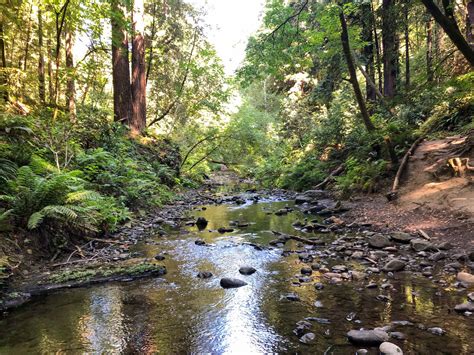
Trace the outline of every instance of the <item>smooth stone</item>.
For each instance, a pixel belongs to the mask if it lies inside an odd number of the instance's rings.
[[[352,253],[351,257],[357,259],[363,258],[363,254],[364,255],[362,251],[356,251]]]
[[[318,282],[318,284],[317,282],[314,286],[316,290],[320,290],[324,289],[324,284]]]
[[[396,345],[392,343],[388,342],[383,342],[379,347],[380,354],[383,355],[402,355],[403,353],[403,351]]]
[[[157,255],[153,258],[155,258],[155,260],[160,261],[162,261],[166,259],[166,257],[162,255]]]
[[[437,245],[437,248],[441,250],[449,250],[453,248],[454,246],[449,242],[442,242],[441,244]]]
[[[239,273],[243,275],[251,275],[257,271],[255,268],[251,267],[244,266],[239,269]]]
[[[391,272],[400,271],[404,269],[406,265],[407,264],[403,261],[398,259],[391,259],[383,268],[383,270],[386,272]]]
[[[391,246],[391,242],[390,242],[389,238],[386,237],[382,235],[375,235],[371,237],[370,236],[369,243],[368,241],[370,247],[380,249],[390,246]]]
[[[208,221],[203,217],[198,217],[195,223],[198,228],[199,229],[201,230],[207,227],[208,223]]]
[[[473,275],[469,273],[463,272],[459,272],[457,275],[457,280],[464,283],[470,284],[474,283],[474,275]]]
[[[203,240],[197,240],[196,239],[195,244],[201,246],[206,245],[206,242]]]
[[[315,263],[311,265],[311,269],[315,271],[319,270],[321,267],[321,265],[317,263]]]
[[[315,301],[314,306],[317,308],[322,308],[324,307],[322,302],[318,300],[319,301]]]
[[[389,340],[389,336],[388,333],[382,330],[377,330],[352,330],[347,333],[347,336],[350,342],[357,344],[374,345],[378,345]]]
[[[312,317],[306,317],[305,320],[318,323],[321,324],[329,324],[331,323],[329,319],[324,318]]]
[[[472,292],[468,294],[467,297],[469,301],[474,302],[474,292]]]
[[[431,327],[433,328],[428,328],[427,331],[435,335],[444,335],[446,333],[442,328],[438,327]]]
[[[333,272],[339,273],[343,273],[347,271],[348,270],[346,266],[344,265],[336,265],[331,268]]]
[[[391,239],[395,241],[400,243],[404,243],[409,244],[412,239],[416,239],[413,236],[407,233],[401,232],[395,232],[390,235]]]
[[[232,278],[222,278],[220,281],[220,286],[224,288],[237,288],[242,287],[247,285],[247,283],[241,280]]]
[[[366,349],[359,349],[356,351],[356,355],[364,355],[368,354],[368,350]]]
[[[404,333],[398,332],[390,332],[389,334],[391,338],[399,340],[404,340],[406,339],[406,335]]]
[[[359,281],[365,279],[366,275],[366,273],[358,271],[351,271],[350,273],[352,277],[353,280]]]
[[[217,231],[222,234],[226,233],[230,233],[234,231],[234,229],[230,228],[223,227],[219,227]]]
[[[454,310],[461,313],[466,312],[474,312],[474,303],[470,302],[464,302],[466,303],[459,304],[455,306]]]
[[[311,275],[312,273],[312,268],[307,267],[303,267],[300,271],[302,275]]]

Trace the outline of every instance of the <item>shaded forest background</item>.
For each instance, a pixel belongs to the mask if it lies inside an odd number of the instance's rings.
[[[409,147],[418,137],[434,137],[473,132],[474,56],[473,43],[474,3],[470,1],[395,0],[339,2],[267,0],[261,28],[249,41],[244,62],[234,77],[227,77],[217,53],[206,37],[202,11],[180,0],[143,1],[7,0],[0,5],[0,70],[0,225],[3,233],[36,233],[46,249],[58,250],[72,238],[86,234],[108,234],[151,207],[171,201],[177,188],[196,187],[214,170],[226,166],[247,177],[254,178],[263,185],[299,190],[316,186],[338,167],[341,173],[330,183],[336,193],[346,196],[356,191],[371,192],[382,191]]]

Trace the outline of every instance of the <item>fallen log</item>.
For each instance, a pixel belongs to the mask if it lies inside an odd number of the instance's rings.
[[[344,164],[340,164],[334,171],[332,171],[326,179],[314,187],[314,189],[324,189],[326,185],[330,182],[334,180],[334,177],[339,175],[344,171],[345,167],[345,165]]]
[[[409,158],[414,152],[419,144],[423,141],[424,137],[420,137],[415,141],[407,152],[404,156],[401,162],[394,180],[391,191],[390,192],[386,194],[388,201],[393,201],[397,199],[398,197],[398,191],[400,183],[401,177],[405,169],[408,162]]]

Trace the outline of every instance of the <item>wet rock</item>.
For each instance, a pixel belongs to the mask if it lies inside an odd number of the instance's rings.
[[[208,221],[203,217],[198,217],[195,223],[199,230],[202,230],[206,228],[208,224]]]
[[[377,330],[352,330],[347,333],[348,340],[352,343],[356,344],[371,345],[378,345],[389,340],[389,336],[388,333],[382,330]]]
[[[447,256],[448,255],[444,252],[440,251],[440,252],[435,253],[430,256],[429,259],[431,261],[437,262],[438,261],[446,258]]]
[[[364,255],[362,251],[354,251],[356,252],[352,253],[351,257],[357,259],[363,258],[363,254]]]
[[[323,190],[307,190],[301,195],[306,196],[311,198],[314,200],[316,200],[325,199],[329,197],[329,193],[327,191]]]
[[[368,354],[368,350],[366,349],[359,349],[356,351],[356,355],[366,355]]]
[[[235,230],[231,228],[221,227],[219,229],[218,227],[218,232],[222,234],[226,233],[230,233],[234,231]]]
[[[247,283],[239,279],[229,278],[222,278],[220,281],[220,286],[224,288],[237,288],[248,285],[247,284]]]
[[[439,335],[440,336],[445,334],[446,333],[442,328],[438,327],[431,327],[433,328],[428,328],[427,331],[435,335]]]
[[[432,244],[429,242],[423,239],[414,239],[410,241],[410,244],[413,250],[417,252],[426,251],[432,249]]]
[[[467,297],[469,301],[474,302],[474,292],[472,292],[468,294]]]
[[[390,240],[386,237],[382,235],[377,234],[369,238],[369,245],[370,247],[380,249],[390,246],[391,244]]]
[[[395,232],[390,235],[391,239],[395,241],[400,243],[404,243],[408,244],[414,237],[411,235],[407,233],[401,232]]]
[[[305,334],[308,329],[311,329],[312,325],[312,324],[307,321],[300,321],[297,323],[297,327],[293,330],[293,332],[296,336],[301,337]]]
[[[454,263],[449,263],[445,265],[445,268],[450,268],[456,270],[458,270],[462,268],[462,265],[458,262],[452,262]]]
[[[399,340],[404,340],[406,339],[406,335],[404,333],[398,332],[390,332],[389,334],[391,338]]]
[[[394,272],[403,270],[406,266],[406,264],[404,261],[397,259],[391,259],[383,268],[383,270],[386,272]]]
[[[275,211],[275,215],[280,216],[286,215],[288,214],[288,210],[286,209],[282,209],[278,210],[276,213]]]
[[[314,306],[317,308],[322,308],[324,307],[322,302],[318,300],[316,302],[315,300]]]
[[[370,289],[374,289],[379,287],[378,286],[377,283],[376,283],[372,281],[367,285],[366,284],[366,288]]]
[[[381,355],[402,355],[403,353],[403,351],[396,345],[392,343],[388,342],[384,342],[380,345],[379,350]]]
[[[244,266],[239,269],[239,273],[243,275],[251,275],[257,271],[256,269],[252,267]]]
[[[324,289],[324,284],[323,284],[319,282],[314,285],[314,286],[316,290],[320,290]]]
[[[282,297],[290,301],[300,301],[300,297],[295,293],[290,293],[285,295]]]
[[[321,324],[329,324],[331,323],[329,319],[324,318],[312,317],[306,317],[305,320],[318,323]]]
[[[471,274],[466,272],[459,272],[457,275],[457,280],[463,283],[469,284],[473,284],[474,282],[474,275]]]
[[[207,279],[212,277],[214,275],[210,272],[205,271],[203,272],[199,272],[197,275],[198,278],[203,279]]]
[[[414,324],[412,322],[404,320],[400,321],[392,321],[391,324],[397,326],[413,326]]]
[[[207,244],[206,243],[204,240],[199,239],[195,241],[195,244],[199,246],[203,246]]]
[[[302,275],[311,275],[313,270],[311,269],[313,268],[307,267],[302,267],[300,271]]]
[[[381,294],[377,296],[376,299],[383,302],[390,302],[391,300],[392,299],[388,296]]]
[[[313,200],[314,199],[310,197],[303,194],[300,194],[295,197],[295,204],[300,205],[298,204],[311,203]]]
[[[162,261],[166,259],[167,258],[163,255],[157,255],[153,258],[155,258],[155,260],[160,261]]]
[[[299,340],[300,342],[304,344],[308,344],[312,343],[315,339],[316,338],[315,334],[310,332],[303,335]]]
[[[321,266],[319,263],[315,263],[311,265],[311,269],[315,271],[319,270]]]
[[[474,312],[474,303],[472,302],[464,302],[466,303],[456,305],[454,309],[456,309],[454,310],[461,313],[466,312]]]

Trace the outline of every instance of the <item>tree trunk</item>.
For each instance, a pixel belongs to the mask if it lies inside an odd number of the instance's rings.
[[[396,25],[394,4],[394,0],[382,0],[382,36],[383,56],[384,78],[384,87],[383,92],[386,97],[394,97],[396,93],[396,87],[398,76],[397,68],[398,56],[398,43],[396,31]]]
[[[410,86],[410,59],[409,38],[409,0],[406,0],[404,8],[405,22],[405,88],[408,93]]]
[[[374,52],[373,33],[372,34],[373,23],[373,16],[371,12],[371,8],[370,4],[365,3],[361,5],[363,23],[362,34],[362,39],[366,44],[363,50],[364,58],[365,70],[370,79],[375,82]],[[373,88],[370,83],[366,79],[366,98],[368,102],[374,102],[376,99],[376,94]]]
[[[443,29],[453,43],[463,55],[470,64],[472,66],[474,66],[474,50],[470,47],[468,43],[460,31],[459,28],[450,10],[445,16],[441,11],[433,1],[434,0],[421,0],[427,9],[436,21]],[[445,9],[450,7],[444,6]]]
[[[54,99],[53,77],[53,74],[52,61],[53,63],[52,54],[51,40],[48,36],[47,43],[48,63],[48,88],[49,100],[49,104],[52,104]]]
[[[373,18],[372,23],[373,21],[373,28],[374,40],[376,55],[376,64],[378,76],[378,81],[379,91],[382,92],[383,90],[383,81],[381,59],[380,46],[379,41],[379,37],[377,33],[377,27],[374,8],[373,7],[372,2],[370,3],[371,7],[371,13]]]
[[[470,1],[468,0],[468,2],[466,6],[466,21],[465,19],[466,25],[466,37],[468,42],[472,49],[474,45],[474,36],[473,32],[474,22],[474,1]]]
[[[374,131],[375,127],[371,121],[358,81],[355,67],[351,52],[346,20],[342,9],[340,9],[339,15],[341,27],[341,39],[343,52],[345,57],[350,77],[350,81],[353,87],[354,92],[362,117],[365,126],[368,131]]]
[[[111,21],[112,25],[112,73],[114,105],[114,120],[127,125],[131,123],[132,105],[132,101],[130,81],[129,53],[128,48],[128,36],[125,27],[125,16],[123,7],[120,0],[112,0],[112,8],[113,12]]]
[[[45,102],[45,63],[43,49],[43,24],[42,13],[41,9],[38,9],[38,52],[39,56],[38,61],[38,89],[40,102],[44,104]]]
[[[132,53],[132,80],[131,84],[132,96],[132,106],[133,112],[132,116],[131,129],[133,134],[141,134],[146,127],[146,75],[145,52],[144,27],[144,5],[143,0],[134,0],[133,13],[133,28]]]
[[[60,88],[60,83],[59,76],[61,56],[61,39],[66,17],[68,6],[71,0],[65,0],[65,2],[58,12],[55,10],[56,43],[55,50],[55,78],[53,102],[56,107],[54,117],[56,117]]]
[[[433,75],[433,32],[432,34],[433,23],[431,18],[429,18],[426,25],[426,60],[427,76],[427,80],[428,82],[432,82],[434,78]]]
[[[26,71],[27,69],[27,65],[29,52],[29,48],[31,39],[31,16],[32,14],[33,6],[30,6],[30,11],[28,19],[27,28],[26,38],[24,54],[23,61],[23,70]]]
[[[7,67],[6,54],[4,36],[3,17],[3,15],[0,22],[0,48],[2,64],[2,71],[0,74],[0,85],[2,85],[3,98],[6,102],[9,99],[7,87],[7,76],[6,69]]]
[[[66,102],[71,122],[76,122],[76,101],[75,78],[75,73],[73,53],[74,42],[72,30],[69,26],[66,29],[66,42],[65,46],[67,77]]]

